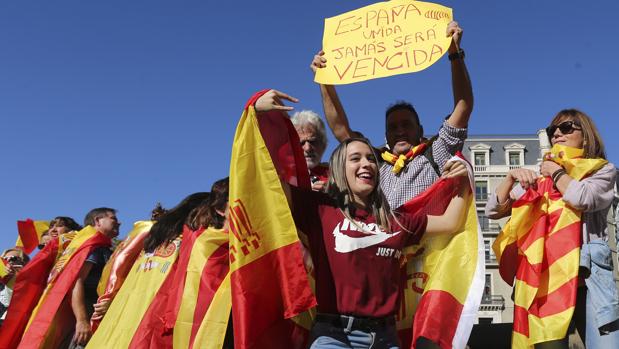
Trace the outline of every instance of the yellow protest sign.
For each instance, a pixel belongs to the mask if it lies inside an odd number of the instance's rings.
[[[441,5],[425,2],[409,0],[392,0],[371,5],[333,17],[325,19],[325,27],[323,39],[323,48],[328,67],[317,70],[315,81],[322,84],[346,84],[399,74],[421,71],[439,60],[447,51],[452,39],[446,36],[447,25],[452,19],[452,9]]]

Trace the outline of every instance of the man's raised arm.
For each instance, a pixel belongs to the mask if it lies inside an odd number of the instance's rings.
[[[454,109],[448,120],[449,125],[458,128],[466,128],[473,109],[473,102],[474,100],[470,78],[464,60],[464,52],[460,48],[460,43],[463,32],[456,21],[452,21],[447,28],[447,35],[453,38],[450,46],[448,52],[451,65],[452,79],[452,87],[454,99]]]
[[[334,86],[320,84],[320,88],[324,111],[325,116],[329,126],[336,139],[341,142],[356,135],[351,129],[345,112]],[[321,51],[315,55],[310,67],[315,74],[317,69],[326,67],[326,60],[323,56],[325,52]]]

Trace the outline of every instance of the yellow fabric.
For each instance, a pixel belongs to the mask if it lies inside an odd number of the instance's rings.
[[[40,242],[42,234],[49,229],[50,222],[48,221],[33,221],[36,233],[37,233],[38,241]],[[23,242],[22,242],[20,237],[18,235],[18,237],[15,244],[16,247],[23,247]]]
[[[217,349],[222,348],[223,343],[231,310],[231,300],[230,273],[228,273],[217,292],[204,318],[196,335],[193,348]],[[175,332],[175,339],[174,348],[186,348],[183,346],[177,346]]]
[[[511,217],[493,244],[493,249],[501,265],[502,254],[509,245],[514,244],[518,245],[518,254],[526,258],[525,263],[533,265],[541,265],[546,257],[546,239],[558,231],[570,226],[577,227],[580,232],[580,224],[581,212],[566,204],[562,199],[554,200],[549,197],[549,192],[544,192],[539,200],[526,203],[513,208]],[[515,290],[514,304],[528,311],[535,300],[557,290],[568,282],[573,282],[578,273],[580,247],[568,252],[557,260],[539,275],[539,287],[527,284],[525,280],[516,279],[514,285]],[[528,315],[528,324],[522,325],[528,327],[529,337],[514,331],[512,341],[512,348],[532,348],[533,344],[564,338],[566,334],[573,313],[574,307],[566,303],[566,309],[557,314],[540,318],[530,313]],[[559,145],[555,145],[544,158],[560,164],[566,171],[569,176],[575,180],[580,180],[604,166],[608,161],[601,159],[582,159],[583,150]],[[535,223],[544,216],[560,214],[555,226],[550,229],[544,235],[529,243],[527,248],[523,244]],[[537,185],[548,185],[549,178],[540,178]]]
[[[181,236],[164,248],[160,247],[153,253],[147,253],[143,252],[134,264],[132,269],[110,306],[99,327],[89,342],[87,348],[127,348],[131,342],[134,334],[153,299],[172,268],[177,259],[181,240]]]
[[[413,147],[407,154],[402,154],[398,156],[388,151],[384,151],[381,155],[382,159],[388,163],[393,165],[392,172],[398,174],[406,165],[409,162],[422,152],[419,150],[425,149],[426,145],[423,143]]]
[[[476,316],[483,290],[484,275],[483,270],[483,244],[481,244],[481,233],[478,228],[477,211],[475,202],[470,194],[467,206],[466,219],[464,224],[457,233],[438,236],[432,238],[424,237],[418,245],[410,246],[404,249],[404,254],[407,258],[406,270],[408,279],[401,300],[402,304],[398,313],[397,330],[411,328],[418,304],[425,293],[434,290],[441,290],[449,293],[463,305],[467,303],[471,306],[465,306],[460,318],[463,327],[472,326]],[[459,338],[457,333],[453,343],[455,347],[465,346],[470,329]],[[452,277],[456,269],[459,277]],[[464,161],[458,158],[452,158],[455,160]]]
[[[283,189],[279,177],[259,129],[254,106],[249,106],[242,116],[237,128],[233,145],[230,167],[230,181],[229,204],[230,219],[231,273],[272,251],[285,246],[299,242],[295,224]],[[255,190],[262,187],[266,190]]]
[[[221,229],[210,227],[199,236],[194,243],[187,267],[187,272],[181,303],[173,333],[174,348],[189,348],[191,334],[202,273],[210,256],[221,246],[228,242],[228,233]],[[194,347],[218,349],[222,347],[231,308],[229,272],[224,281],[217,290],[201,324],[198,334],[210,340],[202,342],[195,340]]]
[[[97,287],[97,294],[100,296],[104,294],[110,274],[112,266],[115,260],[114,256],[124,249],[125,246],[133,239],[137,236],[145,232],[149,232],[154,223],[153,221],[138,221],[134,223],[133,228],[126,237],[116,248],[113,255],[110,258],[103,269],[101,277]]]

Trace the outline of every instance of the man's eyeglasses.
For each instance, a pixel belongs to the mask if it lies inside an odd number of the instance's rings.
[[[574,121],[565,121],[561,123],[556,125],[552,125],[546,128],[546,132],[549,139],[552,139],[556,130],[558,129],[560,130],[562,134],[570,134],[575,130],[582,130],[581,125]]]

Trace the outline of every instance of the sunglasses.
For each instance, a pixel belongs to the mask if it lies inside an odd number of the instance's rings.
[[[546,128],[546,132],[549,139],[552,139],[555,132],[558,128],[560,130],[562,134],[570,134],[575,130],[582,130],[581,125],[576,122],[572,121],[565,121],[561,123],[556,125],[552,125]]]

